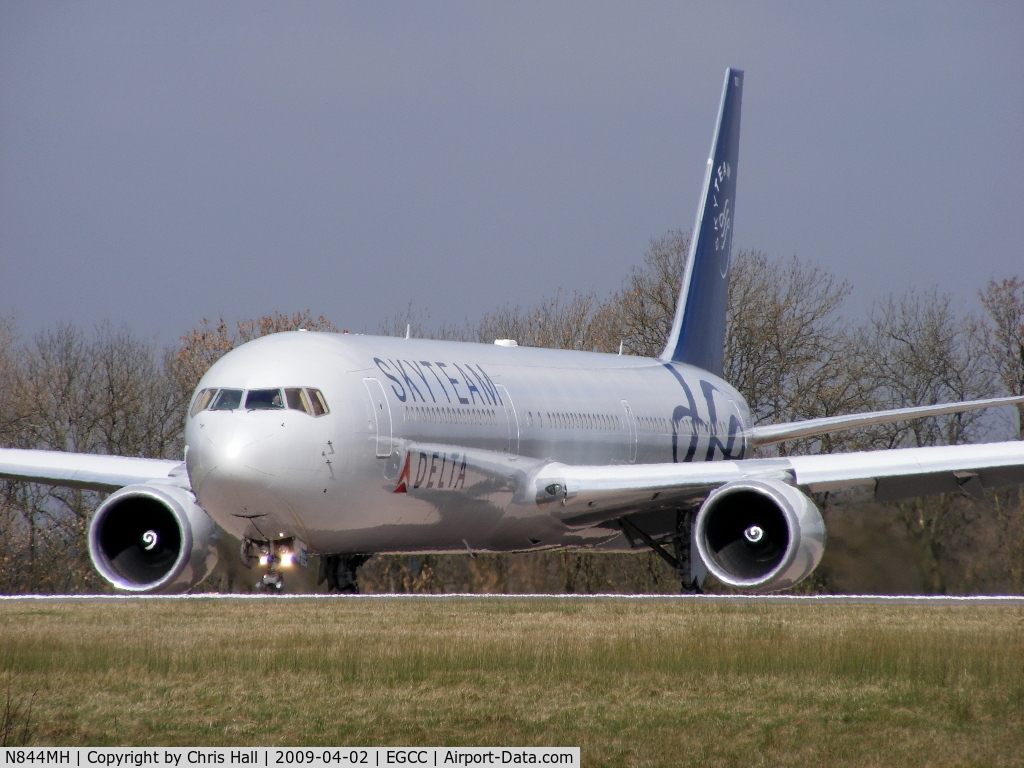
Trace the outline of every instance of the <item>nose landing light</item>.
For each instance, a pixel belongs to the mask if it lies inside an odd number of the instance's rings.
[[[258,541],[248,538],[243,538],[240,551],[240,558],[243,565],[249,569],[257,563],[267,567],[267,571],[255,585],[258,590],[274,589],[281,590],[283,586],[283,575],[280,570],[296,564],[304,568],[308,566],[308,550],[304,542],[294,536],[275,540]]]

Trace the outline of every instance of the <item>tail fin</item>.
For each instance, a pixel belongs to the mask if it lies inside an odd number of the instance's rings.
[[[661,358],[691,364],[717,375],[722,375],[726,324],[726,309],[732,241],[732,225],[734,216],[743,74],[741,70],[727,69],[716,131],[712,145],[689,254],[672,329]]]

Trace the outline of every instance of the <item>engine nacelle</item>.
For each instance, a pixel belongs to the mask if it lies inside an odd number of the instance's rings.
[[[99,506],[90,522],[88,534],[89,551],[93,565],[104,578],[118,589],[138,593],[167,593],[182,592],[196,585],[208,575],[216,564],[218,529],[206,512],[198,506],[191,491],[171,486],[137,485],[123,488],[112,494]]]
[[[826,533],[822,517],[812,500],[796,488],[780,481],[768,480],[750,480],[725,484],[711,493],[700,508],[695,523],[695,539],[700,556],[709,571],[725,584],[743,590],[760,592],[781,590],[795,585],[811,573],[820,561],[825,547]]]

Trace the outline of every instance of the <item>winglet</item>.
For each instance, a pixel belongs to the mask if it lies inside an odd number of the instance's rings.
[[[691,364],[717,375],[722,375],[726,324],[726,309],[731,252],[737,171],[743,71],[729,68],[726,73],[716,131],[709,158],[693,236],[673,325],[661,358]]]

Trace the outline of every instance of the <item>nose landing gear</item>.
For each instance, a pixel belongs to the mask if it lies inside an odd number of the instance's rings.
[[[277,571],[272,570],[265,574],[261,580],[255,584],[256,589],[268,591],[275,590],[280,591],[283,586],[283,576]]]
[[[248,568],[252,568],[257,562],[267,568],[266,572],[254,586],[258,591],[281,591],[283,587],[283,569],[295,564],[306,567],[308,563],[308,555],[306,545],[298,539],[293,537],[266,541],[257,541],[247,538],[242,540],[240,555],[241,562]]]

